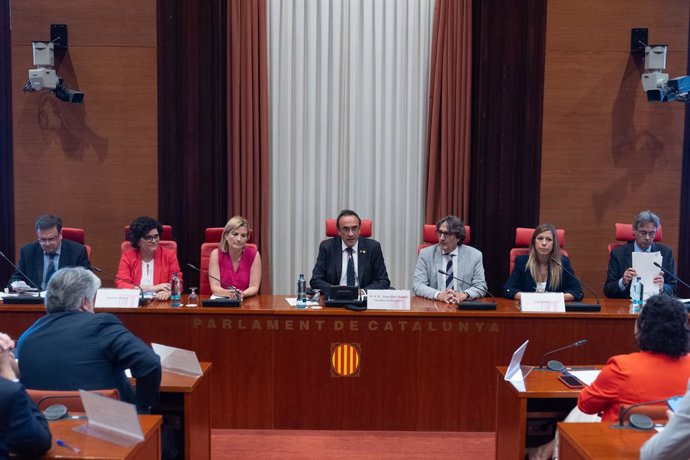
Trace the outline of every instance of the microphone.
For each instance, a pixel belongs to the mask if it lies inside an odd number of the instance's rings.
[[[0,250],[0,256],[12,266],[19,273],[23,276],[30,285],[38,291],[38,296],[29,295],[23,294],[19,294],[16,296],[3,298],[3,302],[6,304],[39,304],[45,302],[41,296],[41,289]]]
[[[566,310],[569,311],[600,311],[601,309],[600,301],[598,296],[594,290],[580,279],[571,271],[565,268],[563,264],[559,261],[552,257],[551,260],[555,263],[564,271],[570,275],[577,280],[580,284],[585,286],[594,296],[596,300],[596,304],[592,304],[584,302],[568,302]]]
[[[493,294],[487,289],[486,291],[492,299],[492,302],[485,302],[473,300],[467,300],[458,304],[458,310],[496,310],[496,300]],[[446,276],[450,276],[456,280],[460,281],[464,285],[470,287],[477,287],[468,282],[451,274],[446,273],[444,270],[439,269],[438,272],[439,273]]]
[[[569,345],[550,351],[543,355],[539,363],[539,368],[543,368],[545,361],[546,357],[555,353],[571,348],[576,348],[584,345],[588,343],[587,339],[581,339]],[[550,360],[547,364],[547,369],[554,371],[560,372],[565,370],[565,366],[560,361],[554,360]]]
[[[243,296],[242,292],[237,288],[233,286],[224,286],[222,281],[218,278],[212,275],[207,270],[203,270],[188,262],[186,265],[199,273],[208,275],[211,278],[219,282],[222,288],[232,291],[236,297],[235,299],[226,298],[216,299],[207,299],[202,301],[202,306],[214,306],[239,307]]]
[[[91,268],[93,270],[111,277],[118,280],[123,281],[135,287],[140,290],[139,306],[143,306],[148,304],[152,300],[144,297],[144,292],[140,285],[133,283],[130,279],[126,279],[105,271],[96,266],[92,265]]]
[[[662,270],[664,274],[668,273],[669,274],[675,279],[678,281],[684,286],[689,289],[690,289],[690,285],[689,285],[678,277],[678,276],[671,271],[665,270],[664,269],[661,265],[656,262],[653,262],[653,264]]]
[[[655,425],[651,417],[645,414],[639,413],[634,413],[629,418],[629,427],[640,430],[651,430]],[[612,425],[612,428],[627,428],[624,422],[626,416],[631,410],[642,406],[653,405],[657,405],[661,403],[666,403],[667,399],[656,400],[633,404],[624,409],[621,407],[619,414],[618,425]],[[664,406],[659,410],[665,412],[666,406]]]

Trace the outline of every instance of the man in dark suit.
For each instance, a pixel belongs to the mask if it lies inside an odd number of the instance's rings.
[[[10,283],[15,291],[23,291],[30,287],[37,286],[44,290],[51,276],[60,268],[78,266],[90,269],[90,265],[85,247],[78,243],[62,239],[62,222],[59,217],[51,215],[40,215],[36,221],[35,228],[37,235],[37,241],[24,245],[20,251],[19,269],[29,277],[30,282],[17,270],[10,279]],[[28,283],[28,287],[23,283]]]
[[[353,210],[342,210],[337,219],[338,237],[325,240],[320,244],[318,257],[312,275],[310,282],[311,287],[315,289],[326,290],[332,285],[358,286],[362,289],[388,289],[390,284],[380,244],[371,238],[359,237],[361,222],[359,217]]]
[[[6,334],[0,332],[0,459],[6,459],[8,452],[23,456],[35,456],[43,454],[51,448],[51,434],[47,422],[41,413],[29,398],[24,388],[17,380],[18,369],[11,351],[14,347],[14,341]]]
[[[654,279],[655,286],[661,291],[669,295],[675,295],[677,280],[671,275],[676,272],[672,250],[667,246],[653,242],[660,224],[659,216],[647,209],[633,219],[632,227],[635,240],[613,250],[610,255],[607,278],[604,288],[605,296],[612,298],[630,298],[631,281],[638,275],[632,265],[632,252],[660,252],[663,259],[662,265],[663,269]]]
[[[38,320],[24,332],[18,341],[17,352],[21,374],[21,381],[27,388],[45,390],[91,390],[117,388],[123,401],[137,404],[139,412],[146,413],[157,402],[161,378],[161,366],[159,357],[147,345],[125,328],[123,324],[114,315],[107,313],[94,314],[95,296],[101,282],[93,273],[81,267],[60,269],[49,281],[45,302],[47,315]],[[127,368],[137,380],[136,395],[125,374]]]

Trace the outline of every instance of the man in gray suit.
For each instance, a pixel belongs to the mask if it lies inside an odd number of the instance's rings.
[[[438,239],[438,244],[423,248],[419,255],[415,270],[413,290],[415,295],[449,303],[457,303],[482,297],[486,294],[487,289],[481,252],[474,248],[463,245],[466,236],[464,223],[458,217],[450,215],[443,218],[436,223]],[[445,274],[438,272],[442,270]]]

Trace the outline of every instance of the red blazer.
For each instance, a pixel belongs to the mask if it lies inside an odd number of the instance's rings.
[[[182,276],[175,251],[168,249],[159,246],[154,255],[154,284],[166,283],[170,282],[174,273],[177,272],[181,280]],[[118,278],[125,280],[130,280],[135,284],[140,284],[142,275],[142,261],[139,249],[133,249],[122,253],[117,273]],[[131,288],[133,287],[129,282],[116,279],[116,286],[119,288]]]

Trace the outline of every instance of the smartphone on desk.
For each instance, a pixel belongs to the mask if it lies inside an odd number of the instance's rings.
[[[678,409],[681,401],[684,397],[679,395],[680,396],[675,396],[670,398],[666,401],[671,411],[675,413]]]
[[[583,383],[578,379],[574,376],[569,374],[561,374],[558,378],[561,382],[565,384],[568,388],[575,389],[579,389],[584,387]]]

